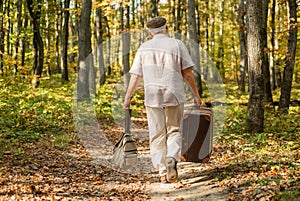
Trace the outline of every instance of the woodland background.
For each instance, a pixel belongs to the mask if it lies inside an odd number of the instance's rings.
[[[32,170],[32,165],[39,167],[35,161],[44,160],[44,154],[64,150],[80,144],[73,121],[72,100],[80,102],[96,97],[95,102],[98,121],[106,122],[108,132],[113,132],[113,123],[111,107],[116,83],[123,79],[125,86],[128,81],[127,73],[134,57],[135,52],[129,50],[131,42],[138,41],[135,46],[148,39],[145,24],[151,18],[159,15],[167,18],[171,36],[184,40],[199,69],[195,72],[198,88],[204,100],[209,103],[210,99],[203,79],[207,76],[205,67],[198,65],[199,47],[206,52],[220,73],[226,92],[227,115],[223,132],[216,137],[215,157],[219,160],[212,166],[216,174],[214,178],[217,185],[229,188],[230,195],[235,199],[290,199],[299,197],[300,180],[299,139],[300,128],[299,101],[300,90],[299,79],[299,48],[297,48],[300,2],[295,0],[230,0],[226,1],[212,0],[187,1],[177,0],[139,0],[124,1],[60,0],[38,1],[26,0],[0,0],[0,84],[1,88],[0,111],[0,172],[2,189],[0,195],[8,199],[11,195],[22,197],[38,195],[45,196],[52,195],[58,191],[46,189],[44,184],[32,184],[32,179],[26,177],[26,172]],[[141,91],[133,97],[133,107],[135,117],[145,117],[143,110],[143,95]],[[29,180],[28,184],[20,185],[17,175],[23,175]],[[42,153],[41,159],[31,152],[34,148]],[[76,99],[71,95],[77,90]],[[46,158],[50,162],[54,158]],[[105,178],[100,181],[105,183]]]

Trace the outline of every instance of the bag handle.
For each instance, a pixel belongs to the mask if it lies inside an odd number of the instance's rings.
[[[125,133],[130,133],[130,129],[131,117],[131,109],[126,109],[125,112]]]

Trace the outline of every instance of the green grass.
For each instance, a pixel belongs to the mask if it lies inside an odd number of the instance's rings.
[[[68,135],[74,131],[72,112],[72,103],[73,83],[62,84],[59,78],[54,76],[50,79],[45,79],[41,81],[41,85],[36,89],[32,88],[29,80],[14,77],[0,78],[0,85],[2,89],[0,92],[0,145],[0,156],[5,152],[11,152],[14,154],[19,154],[25,151],[23,149],[27,145],[36,141],[44,137],[48,137]]]

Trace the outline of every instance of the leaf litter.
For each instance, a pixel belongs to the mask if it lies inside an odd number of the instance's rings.
[[[299,198],[300,183],[299,179],[300,171],[300,154],[297,141],[287,143],[279,142],[273,135],[255,142],[243,137],[234,138],[234,134],[229,138],[220,136],[216,141],[211,159],[207,164],[180,163],[178,168],[180,181],[173,185],[159,184],[156,171],[146,174],[128,174],[113,170],[109,167],[95,163],[80,141],[75,142],[69,146],[62,148],[54,146],[52,139],[45,138],[35,143],[26,144],[26,150],[19,154],[7,150],[0,159],[0,200],[133,200],[178,200],[276,200],[295,199]],[[112,141],[116,142],[123,131],[111,125],[104,129]],[[146,139],[137,140],[140,154],[148,151],[148,143]],[[141,121],[142,127],[146,127],[145,122]],[[286,147],[282,151],[282,145]]]

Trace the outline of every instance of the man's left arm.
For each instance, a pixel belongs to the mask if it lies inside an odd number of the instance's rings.
[[[191,66],[190,68],[186,68],[182,70],[182,75],[185,80],[186,81],[194,96],[197,104],[199,106],[203,105],[202,104],[202,102],[197,88],[193,73],[192,74]]]

